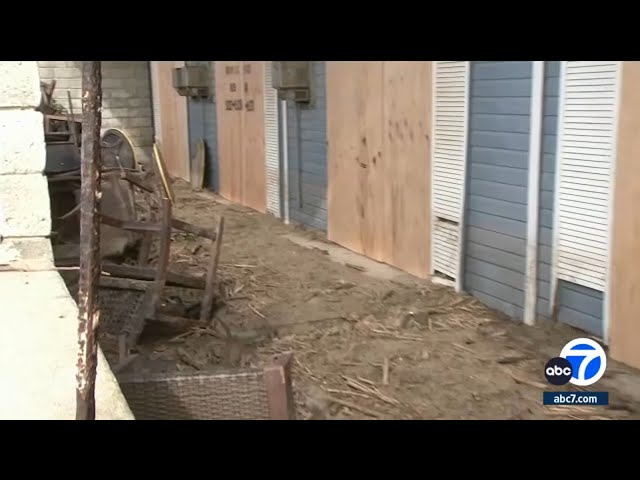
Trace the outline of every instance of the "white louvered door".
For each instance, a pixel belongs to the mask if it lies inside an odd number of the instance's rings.
[[[461,251],[461,227],[463,214],[469,108],[469,62],[457,61],[434,61],[434,104],[432,160],[432,214],[433,218],[432,249],[432,273],[443,275],[457,281]]]
[[[149,63],[151,83],[151,89],[154,131],[154,141],[161,144],[161,109],[160,105],[159,82],[158,68],[157,67],[158,62],[150,61]]]
[[[272,62],[269,61],[265,63],[264,75],[265,81],[264,91],[265,111],[265,138],[266,170],[267,210],[279,218],[281,217],[280,204],[280,178],[279,155],[279,134],[278,111],[278,103],[277,90],[272,87]]]
[[[601,291],[605,290],[608,263],[609,227],[612,169],[614,163],[617,116],[617,101],[620,63],[616,62],[585,62],[572,61],[563,63],[562,104],[558,158],[558,184],[556,234],[556,260],[557,278]]]

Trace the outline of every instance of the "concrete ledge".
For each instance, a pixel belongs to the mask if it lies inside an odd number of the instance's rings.
[[[46,238],[39,237],[37,238],[32,238],[16,239],[8,238],[0,242],[0,265],[9,265],[15,262],[26,262],[37,261],[40,265],[53,266],[53,253],[50,241]]]
[[[0,380],[3,394],[0,398],[0,419],[74,419],[77,351],[77,307],[71,298],[60,276],[55,272],[36,272],[24,273],[0,273],[0,288],[3,293],[3,308],[0,316],[3,326],[3,333],[0,339]],[[133,416],[104,355],[99,351],[96,391],[96,419],[132,420]]]

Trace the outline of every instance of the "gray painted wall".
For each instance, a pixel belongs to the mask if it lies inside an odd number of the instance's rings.
[[[538,316],[548,318],[550,293],[551,247],[554,208],[555,174],[557,166],[556,147],[558,124],[558,107],[560,62],[545,62],[545,98],[543,124],[543,154],[540,205],[540,214],[538,282]],[[599,336],[603,336],[603,293],[565,281],[560,281],[558,285],[558,320]]]
[[[497,309],[514,318],[522,319],[524,305],[527,205],[529,124],[531,80],[531,62],[471,62],[471,97],[466,245],[465,260],[465,289],[489,306]],[[538,294],[537,309],[539,317],[548,317],[549,307],[555,184],[557,132],[558,128],[559,62],[546,62],[542,144],[543,156],[541,170],[538,251]],[[558,320],[597,335],[603,334],[603,293],[560,280]]]
[[[522,319],[524,306],[528,164],[529,128],[532,62],[471,62],[471,93],[468,168],[468,189],[466,218],[465,289],[486,304],[518,319]]]
[[[289,186],[289,212],[291,221],[322,230],[327,229],[327,147],[325,62],[312,62],[314,95],[314,100],[310,106],[288,102],[287,111]]]
[[[203,137],[206,147],[205,164],[205,173],[204,186],[217,192],[219,189],[219,180],[217,140],[217,123],[216,108],[214,98],[204,99],[196,99],[188,98],[188,119],[190,160],[191,162],[195,152],[196,142]],[[209,64],[211,73],[211,89],[215,85],[214,70],[214,62],[198,61],[189,61],[185,63],[190,66]]]
[[[556,161],[556,149],[558,122],[558,111],[560,62],[546,62],[545,67],[542,150],[543,156],[541,167],[540,192],[538,266],[538,291],[537,312],[540,317],[548,317],[550,301],[550,286],[552,254],[552,237],[555,181]]]

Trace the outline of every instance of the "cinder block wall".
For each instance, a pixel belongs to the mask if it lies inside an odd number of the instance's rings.
[[[48,238],[51,230],[50,212],[47,180],[43,174],[45,159],[45,150],[42,115],[33,110],[40,100],[38,70],[35,62],[8,62],[0,62],[0,264],[34,260],[51,264],[52,260],[51,245]]]
[[[0,66],[0,265],[7,265],[15,271],[0,272],[0,304],[2,308],[3,333],[0,337],[0,419],[73,419],[75,415],[75,379],[78,350],[77,335],[78,310],[59,274],[54,271],[42,271],[53,267],[53,256],[49,237],[51,226],[48,184],[43,173],[46,155],[42,117],[35,109],[40,101],[40,82],[37,62],[1,61]],[[99,348],[96,385],[96,419],[133,419],[133,415],[103,354]]]
[[[153,142],[152,106],[149,67],[149,62],[141,61],[102,61],[103,89],[103,101],[102,124],[103,130],[110,128],[119,128],[131,139],[138,161],[144,163],[150,159]],[[67,90],[71,92],[74,113],[81,114],[81,61],[38,61],[41,80],[49,82],[54,79],[57,81],[54,96],[57,102],[68,108]]]

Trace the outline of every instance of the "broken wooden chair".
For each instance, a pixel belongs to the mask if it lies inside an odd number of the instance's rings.
[[[210,323],[215,299],[216,275],[224,226],[224,217],[220,218],[217,231],[196,226],[174,218],[172,214],[173,196],[164,164],[156,145],[154,151],[155,162],[152,163],[151,181],[123,172],[121,177],[150,195],[148,202],[155,196],[159,203],[159,211],[156,220],[150,217],[146,220],[124,221],[101,214],[101,222],[106,225],[143,235],[141,247],[138,258],[138,265],[123,265],[104,263],[102,267],[103,273],[100,282],[100,288],[137,291],[137,298],[131,307],[127,321],[119,321],[123,324],[118,336],[118,370],[130,362],[129,352],[137,343],[146,323],[150,321],[160,321],[168,323],[183,323],[194,321],[164,312],[162,301],[164,293],[169,284],[202,291],[199,322]],[[211,258],[205,279],[169,272],[171,237],[173,229],[210,239],[213,243]],[[149,251],[155,235],[159,241],[159,248],[157,261],[154,267],[149,267]]]

